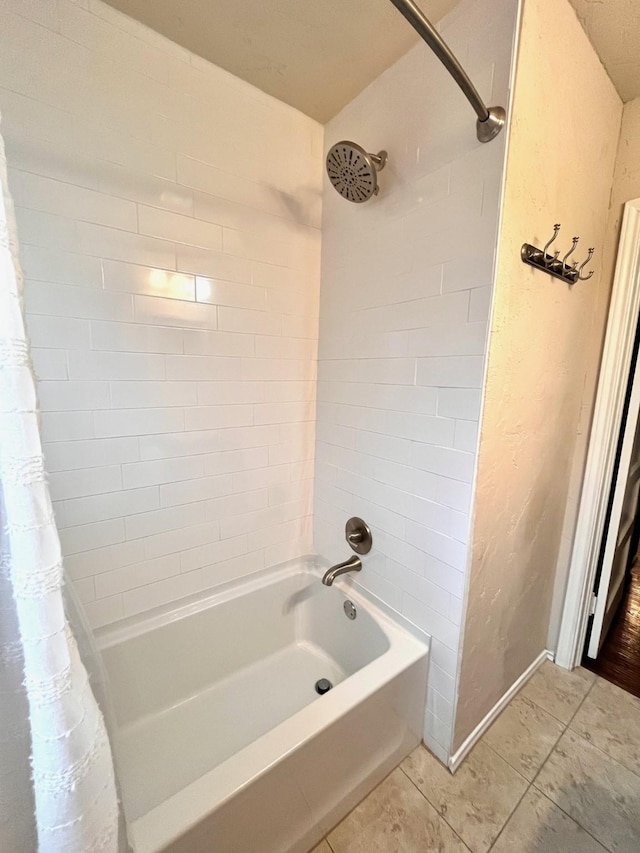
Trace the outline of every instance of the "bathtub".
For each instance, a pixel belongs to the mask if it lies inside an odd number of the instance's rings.
[[[342,582],[328,589],[320,583],[320,570],[309,561],[277,569],[171,609],[153,612],[99,631],[98,640],[111,682],[117,724],[116,747],[124,803],[135,853],[306,853],[420,741],[425,703],[429,642],[427,636],[406,629]],[[316,692],[316,681],[325,678],[334,686],[321,696]],[[355,607],[356,619],[348,619],[344,605],[348,598]]]

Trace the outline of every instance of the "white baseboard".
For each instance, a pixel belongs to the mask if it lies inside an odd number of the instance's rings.
[[[553,653],[545,649],[518,678],[491,709],[465,740],[458,750],[449,758],[448,767],[454,773],[472,748],[512,699],[522,688],[542,664],[547,660],[553,660]]]

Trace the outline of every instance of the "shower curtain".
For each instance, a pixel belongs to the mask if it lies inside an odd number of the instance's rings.
[[[116,853],[126,847],[122,837],[113,759],[105,722],[65,609],[61,549],[45,477],[37,414],[35,384],[31,369],[21,304],[21,286],[14,215],[8,191],[4,145],[0,134],[0,849],[4,853]]]

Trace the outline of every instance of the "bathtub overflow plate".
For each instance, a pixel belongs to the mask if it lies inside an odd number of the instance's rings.
[[[347,599],[344,603],[343,608],[346,615],[350,620],[355,620],[357,615],[357,611],[355,606],[353,602]]]
[[[333,685],[329,680],[325,678],[320,678],[315,684],[315,689],[318,694],[323,695],[332,689]]]

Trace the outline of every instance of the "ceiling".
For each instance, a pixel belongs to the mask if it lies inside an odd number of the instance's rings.
[[[411,27],[388,0],[106,0],[113,6],[183,46],[323,123],[333,116],[384,70],[419,40]],[[570,0],[599,56],[624,102],[640,96],[640,0]],[[438,22],[459,0],[420,0],[419,5],[433,22]]]
[[[333,116],[384,70],[419,40],[412,28],[388,0],[106,0],[109,4],[196,53],[323,123]],[[457,4],[458,0],[421,0],[421,8],[435,22]]]
[[[573,5],[584,28],[623,101],[628,101],[640,96],[640,0],[570,0]]]

